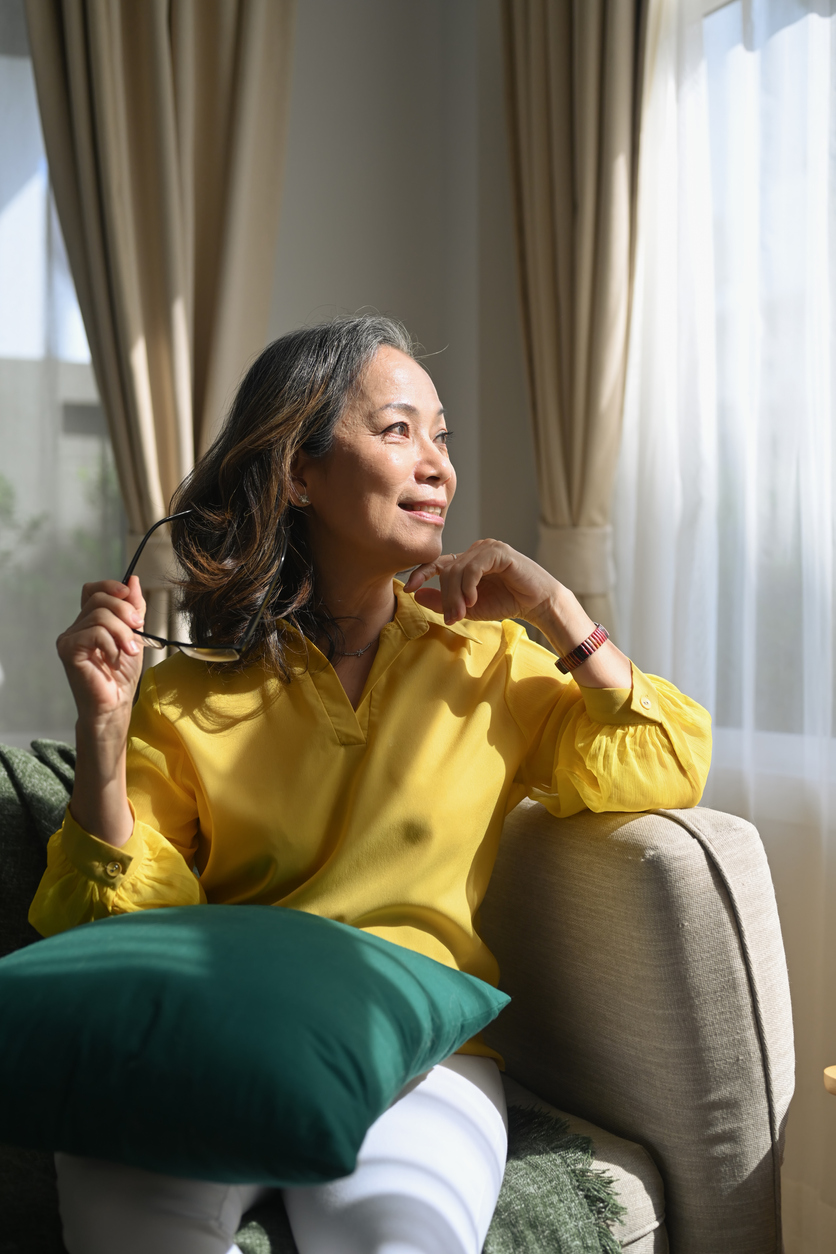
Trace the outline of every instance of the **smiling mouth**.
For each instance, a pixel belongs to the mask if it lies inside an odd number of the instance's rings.
[[[400,503],[399,508],[409,513],[414,517],[420,520],[430,522],[437,525],[444,522],[442,506],[431,504],[422,504]]]

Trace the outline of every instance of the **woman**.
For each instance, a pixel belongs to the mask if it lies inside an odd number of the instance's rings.
[[[80,616],[57,642],[78,707],[76,781],[65,821],[50,843],[49,864],[29,917],[45,935],[109,913],[205,901],[272,903],[336,918],[495,983],[499,973],[473,922],[491,873],[504,816],[527,794],[555,813],[691,806],[701,795],[711,753],[707,714],[668,683],[642,675],[589,618],[573,594],[534,562],[495,540],[481,540],[462,554],[442,554],[443,526],[455,489],[444,410],[402,327],[385,318],[360,316],[297,332],[269,346],[248,372],[220,438],[175,496],[174,545],[185,571],[183,598],[196,643],[240,643],[287,548],[279,586],[242,661],[224,666],[176,655],[145,675],[133,716],[130,705],[140,675],[144,605],[138,580],[85,585]],[[284,1191],[300,1254],[479,1254],[502,1179],[506,1143],[502,1090],[494,1053],[477,1038],[406,1091],[369,1131],[354,1175],[328,1185]],[[259,1190],[167,1178],[121,1166],[57,1156],[66,1245],[70,1253],[228,1254],[240,1216]],[[528,639],[515,617],[543,631],[566,665]],[[404,587],[393,575],[413,567]]]

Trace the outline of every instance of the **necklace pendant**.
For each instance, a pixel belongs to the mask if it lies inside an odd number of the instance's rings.
[[[340,656],[347,657],[358,657],[363,655],[371,646],[374,642],[374,639],[365,646],[359,650],[351,652],[345,652]]]

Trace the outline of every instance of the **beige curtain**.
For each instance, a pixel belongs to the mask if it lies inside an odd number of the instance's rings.
[[[51,180],[114,450],[129,527],[129,547],[166,512],[171,494],[215,436],[238,377],[266,337],[278,220],[288,97],[294,0],[26,0],[29,35]],[[170,628],[169,539],[158,534],[150,572],[148,630],[165,634]]]
[[[540,510],[539,562],[578,595],[590,615],[612,627],[614,574],[610,506],[618,448],[625,375],[634,229],[635,140],[644,0],[503,0],[508,107],[525,355],[535,434]]]

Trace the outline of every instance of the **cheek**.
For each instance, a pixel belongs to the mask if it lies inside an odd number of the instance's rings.
[[[377,456],[365,458],[358,464],[358,481],[361,489],[367,497],[372,498],[393,500],[398,496],[409,477],[409,463],[404,451],[396,448],[392,448]]]
[[[327,508],[336,506],[341,511],[348,503],[352,511],[380,518],[384,514],[388,516],[397,505],[397,501],[408,473],[404,453],[399,449],[389,449],[375,455],[346,451],[328,467],[328,473],[322,484]]]

